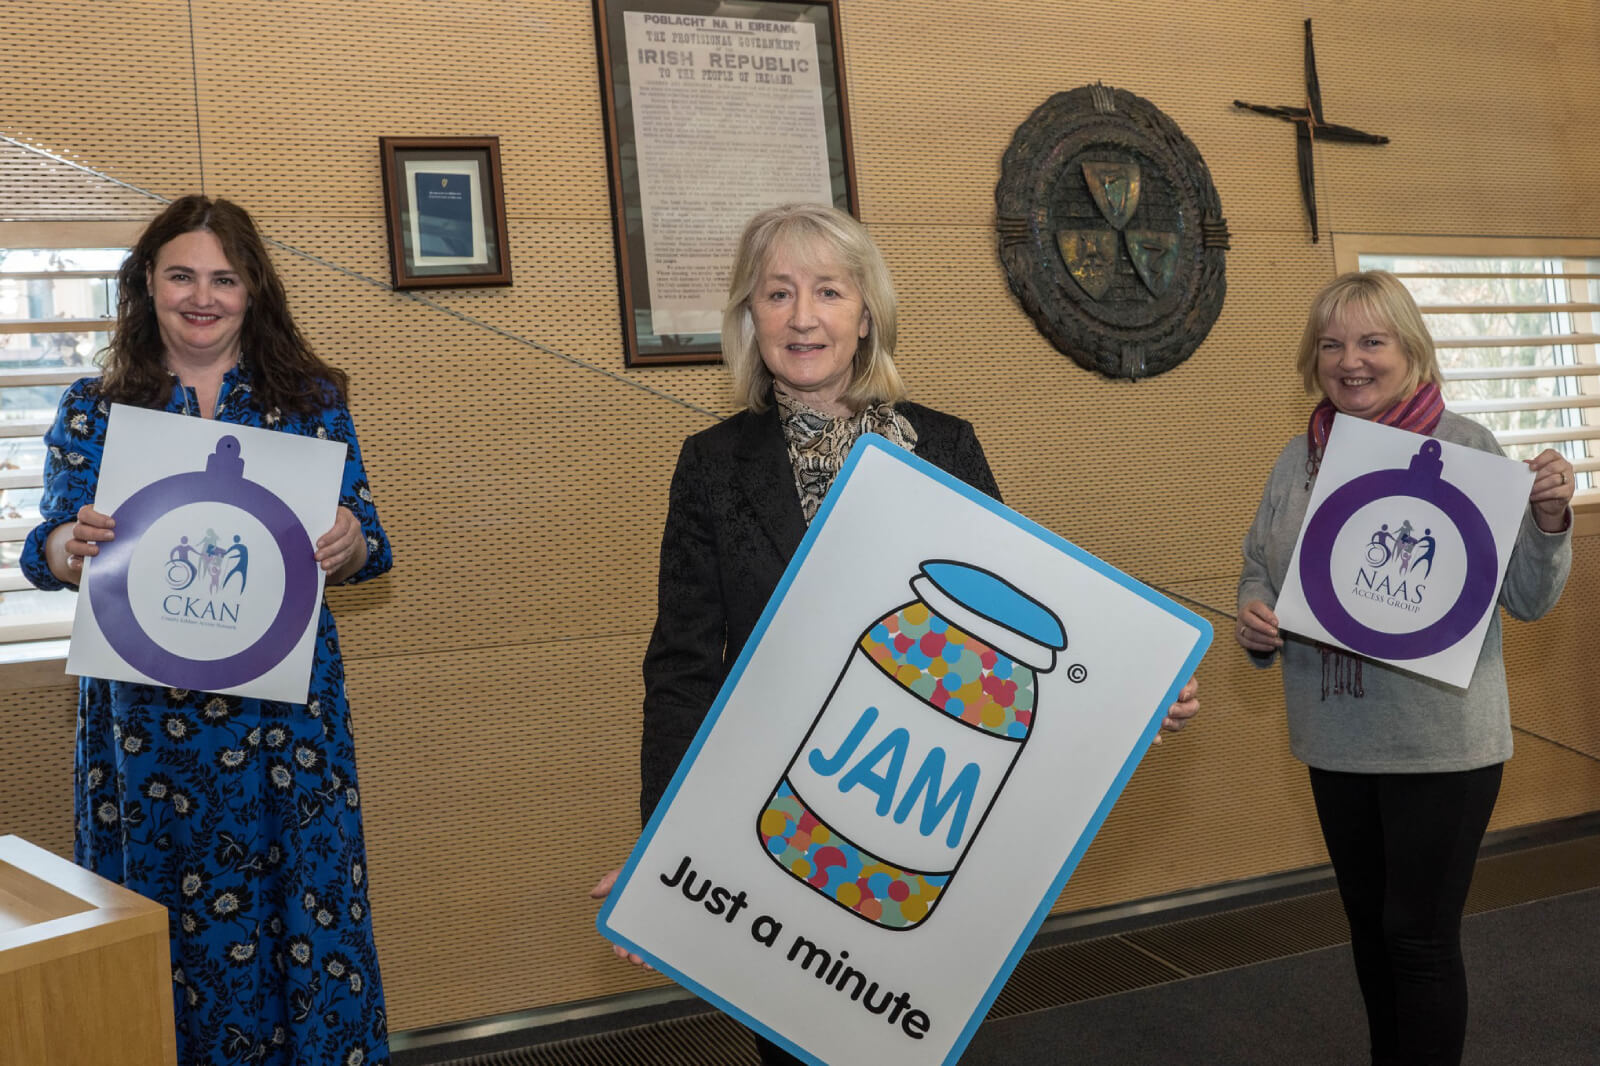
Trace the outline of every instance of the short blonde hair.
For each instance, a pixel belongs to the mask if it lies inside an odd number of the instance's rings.
[[[804,203],[791,203],[765,210],[752,217],[742,233],[730,275],[728,299],[723,312],[722,333],[723,358],[731,373],[736,401],[756,411],[765,410],[774,379],[762,360],[749,303],[773,256],[783,250],[813,261],[836,260],[861,293],[868,317],[868,332],[858,345],[851,369],[851,379],[842,398],[853,410],[876,402],[897,402],[906,398],[908,392],[893,362],[896,333],[896,298],[888,269],[865,227],[850,215],[833,207]]]
[[[1313,299],[1298,350],[1296,366],[1308,394],[1319,399],[1324,395],[1317,373],[1319,340],[1330,323],[1355,309],[1384,326],[1395,335],[1406,358],[1407,372],[1404,395],[1408,395],[1422,383],[1443,384],[1433,341],[1413,297],[1398,278],[1386,271],[1346,272],[1326,284]]]

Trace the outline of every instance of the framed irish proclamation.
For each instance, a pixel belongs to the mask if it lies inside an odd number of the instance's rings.
[[[855,197],[836,3],[769,0],[731,5],[712,0],[594,0],[606,120],[625,362],[630,367],[719,361],[721,312],[734,250],[745,220],[763,208],[796,201],[823,203],[854,213]]]

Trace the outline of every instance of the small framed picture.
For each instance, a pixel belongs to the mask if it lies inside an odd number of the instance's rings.
[[[393,286],[399,289],[510,285],[512,281],[497,137],[380,137],[380,145]]]

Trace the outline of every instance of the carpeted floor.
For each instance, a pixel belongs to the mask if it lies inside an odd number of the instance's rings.
[[[1038,937],[960,1061],[967,1066],[1366,1066],[1366,1030],[1339,905],[1331,885],[1313,881],[1271,886],[1167,910],[1062,924]],[[1473,998],[1465,1066],[1600,1066],[1600,833],[1587,821],[1505,836],[1481,856],[1468,902],[1463,939]],[[491,1031],[452,1028],[432,1034],[396,1034],[394,1066],[753,1066],[756,1057],[749,1035],[736,1022],[687,995],[662,995],[653,1003],[578,1012],[563,1020],[491,1019]]]
[[[1346,945],[984,1024],[961,1060],[962,1066],[1144,1066],[1365,1066],[1365,1022]],[[1465,1066],[1597,1066],[1600,1062],[1600,888],[1469,916],[1464,925],[1464,948],[1471,984],[1472,1004]]]

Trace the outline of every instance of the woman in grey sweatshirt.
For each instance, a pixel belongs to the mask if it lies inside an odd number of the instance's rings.
[[[1464,690],[1280,631],[1273,608],[1283,585],[1335,413],[1352,416],[1499,454],[1490,431],[1444,409],[1434,346],[1411,295],[1392,274],[1374,271],[1336,277],[1314,298],[1296,362],[1309,394],[1320,398],[1306,432],[1287,443],[1272,470],[1244,546],[1235,637],[1263,669],[1281,656],[1292,753],[1308,765],[1318,816],[1352,932],[1352,952],[1368,1016],[1373,1066],[1460,1063],[1466,1025],[1467,988],[1460,950],[1460,921],[1478,850],[1513,746],[1498,611],[1492,615],[1470,684]],[[1498,604],[1522,621],[1539,618],[1556,603],[1570,570],[1572,466],[1552,449],[1528,461],[1535,478]],[[1422,547],[1419,541],[1386,529],[1374,536],[1378,555]]]

